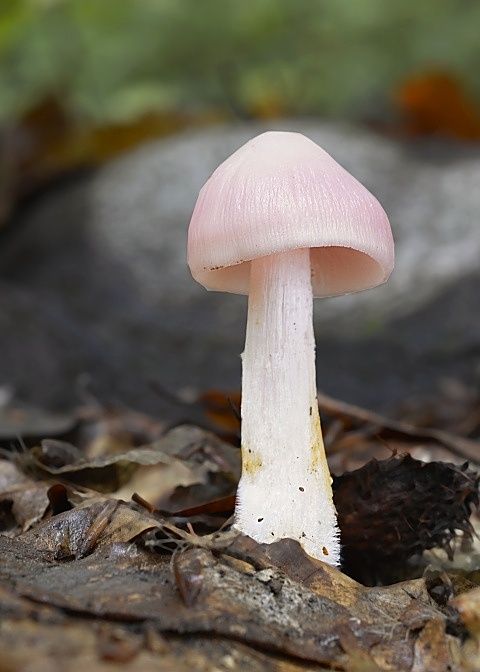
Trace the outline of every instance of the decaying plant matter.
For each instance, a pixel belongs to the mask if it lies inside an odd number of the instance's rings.
[[[159,422],[124,411],[83,411],[68,429],[68,442],[59,433],[18,451],[5,450],[0,465],[0,547],[1,647],[7,669],[18,669],[42,658],[44,665],[72,671],[86,663],[93,672],[106,670],[114,662],[126,670],[176,670],[217,668],[288,671],[328,669],[351,670],[475,670],[479,660],[475,626],[477,573],[474,565],[453,572],[419,556],[424,547],[435,553],[474,543],[471,513],[478,501],[478,479],[474,469],[462,466],[454,452],[449,452],[452,463],[420,461],[409,455],[428,446],[432,458],[446,450],[446,445],[402,430],[375,416],[324,398],[323,413],[327,449],[336,472],[340,453],[348,472],[334,478],[334,494],[346,545],[343,571],[308,556],[295,541],[286,539],[273,545],[261,545],[230,527],[240,462],[232,403],[217,404],[215,419],[221,406],[232,428],[231,443],[219,439],[213,432],[186,425],[167,430]],[[221,397],[209,395],[194,409],[197,417]],[[463,440],[444,433],[444,438],[461,454]],[[388,445],[380,436],[389,435]]]

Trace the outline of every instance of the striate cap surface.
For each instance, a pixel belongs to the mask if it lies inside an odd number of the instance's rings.
[[[331,296],[368,289],[386,281],[394,267],[394,247],[391,229],[386,213],[373,195],[326,152],[302,134],[290,132],[267,132],[251,139],[218,167],[201,190],[190,223],[188,238],[188,262],[193,277],[208,289],[243,294],[249,294],[250,262],[254,259],[294,249],[311,248],[312,284],[314,296]]]

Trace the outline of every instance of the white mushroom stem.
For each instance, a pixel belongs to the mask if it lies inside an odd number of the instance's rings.
[[[242,414],[242,475],[238,489],[235,525],[238,529],[262,543],[269,543],[285,537],[297,539],[308,554],[336,566],[339,562],[340,546],[330,478],[322,437],[316,392],[315,361],[315,345],[313,329],[313,303],[309,249],[300,249],[268,256],[251,262],[249,303],[245,350],[243,354]]]

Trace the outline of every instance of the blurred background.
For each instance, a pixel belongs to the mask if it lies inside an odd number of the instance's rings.
[[[437,163],[451,172],[459,186],[452,198],[464,202],[457,167],[478,167],[480,131],[480,3],[474,0],[430,0],[389,3],[379,0],[139,0],[2,0],[0,7],[0,213],[1,350],[0,379],[5,399],[16,398],[53,408],[78,402],[78,381],[88,379],[96,395],[153,411],[158,401],[149,388],[149,376],[175,390],[192,387],[238,387],[245,303],[224,304],[201,296],[194,305],[195,291],[175,294],[171,279],[188,273],[183,260],[158,279],[158,294],[154,298],[137,268],[147,268],[149,263],[125,233],[129,221],[150,246],[145,232],[156,218],[171,222],[179,231],[175,245],[183,250],[190,211],[202,182],[216,165],[248,137],[268,127],[308,128],[334,145],[345,127],[347,140],[337,151],[348,160],[348,145],[361,148],[349,169],[361,176],[366,165],[384,157],[364,180],[375,194],[385,192],[387,213],[395,179],[411,190]],[[421,308],[419,337],[413,306],[401,329],[406,342],[391,346],[400,331],[389,313],[368,312],[356,339],[358,321],[320,345],[334,365],[322,369],[322,389],[377,408],[390,407],[409,395],[432,393],[444,373],[476,386],[478,348],[475,328],[459,358],[457,346],[425,361],[417,343],[436,341],[426,326],[459,320],[455,333],[465,333],[463,322],[476,308],[472,260],[461,303],[448,277],[440,285],[453,298]],[[162,185],[179,184],[176,198],[187,204],[173,216],[168,195],[153,197]],[[222,314],[223,341],[201,327]],[[124,204],[120,195],[137,177],[143,186]],[[468,220],[477,239],[472,203],[467,214],[452,215],[452,222]],[[411,207],[424,212],[427,191]],[[131,208],[141,205],[149,214],[133,217]],[[113,220],[123,238],[119,253]],[[465,235],[452,227],[450,240]],[[384,386],[384,370],[390,366],[392,372]],[[442,274],[432,270],[431,285]],[[210,344],[197,351],[199,339]],[[394,202],[392,226],[398,219]]]
[[[233,0],[64,0],[2,0],[0,11],[0,121],[3,143],[3,179],[12,182],[11,171],[26,171],[17,187],[22,192],[54,172],[101,161],[149,137],[171,133],[187,126],[239,119],[311,116],[349,119],[383,128],[393,133],[439,133],[461,137],[480,137],[480,64],[480,4],[474,0],[456,0],[391,3],[374,0],[296,0],[246,0],[240,3]]]

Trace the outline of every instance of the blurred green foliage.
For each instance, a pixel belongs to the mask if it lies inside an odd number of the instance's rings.
[[[480,2],[476,0],[305,0],[0,0],[0,121],[7,122],[49,93],[59,96],[75,119],[90,121],[124,121],[150,110],[182,109],[194,112],[214,108],[245,114],[263,99],[278,100],[287,113],[357,116],[384,102],[391,88],[403,77],[424,68],[435,67],[449,70],[460,76],[476,97],[480,97],[480,38]]]

